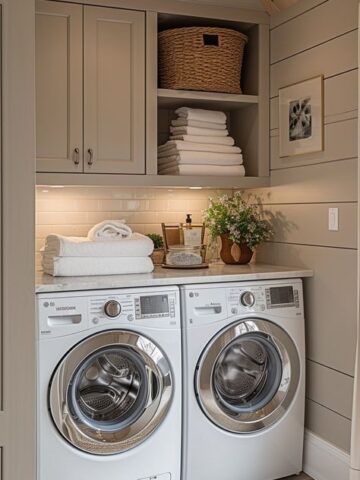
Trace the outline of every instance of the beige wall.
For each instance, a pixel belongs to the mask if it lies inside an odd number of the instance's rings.
[[[307,429],[348,452],[350,447],[351,408],[356,337],[357,215],[357,0],[330,0],[324,1],[304,0],[291,10],[281,17],[274,17],[271,32],[271,180],[272,188],[259,191],[274,218],[276,229],[274,240],[261,249],[257,257],[261,260],[283,264],[306,266],[314,270],[314,278],[305,282],[307,345]],[[312,77],[324,73],[325,107],[325,151],[317,154],[281,159],[278,154],[278,88]],[[339,207],[340,231],[328,232],[328,207]]]
[[[34,67],[34,0],[0,0],[2,11],[1,106],[1,134],[2,138],[1,159],[1,206],[2,214],[1,231],[1,291],[3,300],[0,313],[0,328],[3,337],[0,347],[0,359],[2,374],[2,403],[0,411],[0,479],[5,480],[35,480],[36,474],[35,398],[36,394],[35,345],[34,249],[35,175],[35,130]]]
[[[67,235],[84,236],[94,224],[107,219],[119,219],[124,218],[133,229],[144,234],[155,232],[161,234],[161,222],[169,223],[185,221],[186,213],[192,213],[193,222],[200,222],[202,218],[202,212],[207,207],[209,198],[226,192],[209,190],[175,189],[126,188],[94,187],[90,188],[80,187],[53,188],[49,187],[37,187],[37,196],[36,247],[37,252],[36,257],[37,268],[40,269],[40,249],[43,245],[46,236],[50,233],[57,233]]]

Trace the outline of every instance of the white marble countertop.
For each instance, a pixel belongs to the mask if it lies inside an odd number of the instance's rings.
[[[302,268],[278,266],[255,263],[241,266],[233,265],[213,265],[206,269],[187,270],[173,269],[165,269],[157,266],[151,274],[140,274],[97,276],[69,277],[55,277],[39,272],[36,278],[36,293],[64,292],[75,291],[109,289],[133,287],[194,284],[245,281],[278,279],[291,278],[301,278],[314,276],[311,270]]]

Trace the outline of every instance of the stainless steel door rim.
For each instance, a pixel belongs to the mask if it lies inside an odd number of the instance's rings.
[[[232,433],[252,433],[271,426],[285,414],[295,395],[300,380],[300,364],[299,357],[295,344],[287,333],[279,326],[267,320],[256,318],[249,318],[234,323],[220,331],[209,343],[200,357],[195,374],[195,389],[199,404],[203,411],[210,420],[219,427]],[[258,361],[245,352],[250,358],[245,367],[240,355],[235,368],[243,368],[236,379],[237,372],[231,371],[231,356],[227,355],[227,351],[235,346],[235,352],[230,353],[235,356],[236,348],[241,349],[241,345],[236,345],[242,341],[258,343],[254,350],[259,357]],[[218,378],[222,373],[222,362],[224,362],[225,378],[230,368],[230,373],[222,384]],[[236,381],[248,373],[250,381],[237,385]],[[232,381],[236,387],[233,392],[230,387]],[[246,389],[248,389],[248,405],[246,401]],[[236,388],[240,389],[236,398]],[[264,350],[268,358],[264,358]],[[254,369],[257,361],[258,368]]]
[[[49,390],[49,406],[54,423],[63,437],[76,448],[91,454],[106,455],[121,453],[140,444],[158,427],[165,417],[171,403],[174,388],[171,367],[165,355],[155,343],[143,335],[131,331],[121,330],[112,330],[93,335],[85,339],[68,352],[56,369],[52,378]]]

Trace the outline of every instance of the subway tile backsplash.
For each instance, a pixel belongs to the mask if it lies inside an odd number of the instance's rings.
[[[71,236],[85,236],[90,228],[95,224],[107,219],[125,219],[133,230],[145,234],[154,232],[161,233],[161,222],[169,223],[185,221],[186,213],[192,213],[193,222],[200,222],[202,218],[202,212],[207,206],[210,197],[215,197],[231,191],[221,190],[167,189],[108,187],[67,187],[61,188],[37,187],[36,246],[36,263],[37,269],[41,269],[41,263],[40,250],[47,234],[56,233]]]

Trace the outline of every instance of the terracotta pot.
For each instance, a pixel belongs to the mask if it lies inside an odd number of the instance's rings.
[[[227,264],[246,264],[250,262],[253,256],[253,252],[247,245],[242,243],[238,244],[231,240],[228,235],[221,235],[221,239],[222,245],[220,253],[220,256],[223,262]]]
[[[151,256],[152,262],[153,260],[154,265],[160,265],[164,263],[164,249],[155,249],[152,254]]]

